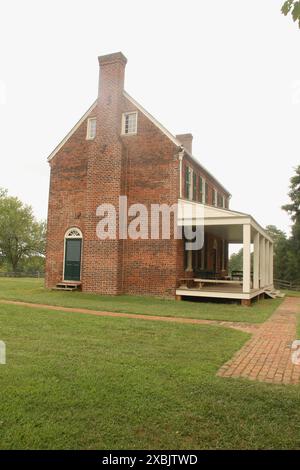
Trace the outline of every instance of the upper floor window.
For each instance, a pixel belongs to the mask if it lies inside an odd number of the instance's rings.
[[[218,194],[217,190],[213,188],[213,201],[212,201],[214,206],[217,206],[218,204]]]
[[[197,175],[194,171],[193,174],[193,196],[192,198],[195,202],[197,199]]]
[[[123,113],[122,120],[122,134],[136,134],[137,132],[137,112],[129,112],[127,113]]]
[[[186,165],[185,172],[185,197],[188,199],[192,199],[191,195],[192,190],[192,186],[191,182],[192,178],[192,170],[187,166]]]
[[[199,202],[204,204],[206,203],[205,196],[205,189],[206,183],[204,178],[200,176],[199,179]]]
[[[220,194],[218,192],[217,201],[218,207],[224,207],[223,205],[223,201],[224,197]]]
[[[87,134],[86,139],[89,140],[93,140],[96,136],[96,130],[97,122],[96,118],[89,118],[87,122]]]
[[[209,203],[209,187],[206,181],[204,185],[205,187],[205,198],[204,203],[207,204]]]

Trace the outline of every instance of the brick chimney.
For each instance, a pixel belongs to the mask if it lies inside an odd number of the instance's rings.
[[[89,144],[93,146],[88,160],[87,181],[86,217],[89,222],[85,231],[85,245],[84,270],[85,291],[100,292],[110,294],[119,294],[122,288],[121,277],[122,243],[118,240],[100,240],[96,234],[96,227],[100,220],[96,213],[97,207],[104,203],[113,205],[117,210],[122,187],[122,174],[123,168],[122,159],[123,151],[120,136],[121,132],[122,110],[125,68],[127,60],[121,52],[115,53],[98,57],[100,67],[97,112],[97,125],[96,138]]]
[[[190,133],[186,133],[188,134],[184,134],[176,135],[176,137],[187,151],[192,154],[192,147],[193,135]]]
[[[111,113],[116,111],[116,106],[120,105],[124,88],[124,84],[125,68],[127,61],[126,57],[120,52],[109,54],[98,57],[99,67],[100,65],[98,100],[100,106],[104,106]]]

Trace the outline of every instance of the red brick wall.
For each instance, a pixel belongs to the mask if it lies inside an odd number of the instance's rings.
[[[209,174],[192,160],[189,156],[185,155],[183,162],[182,169],[182,193],[183,197],[188,199],[188,195],[185,194],[185,184],[186,166],[190,167],[197,176],[197,201],[199,201],[198,197],[199,193],[199,176],[204,178],[208,187],[208,200],[206,204],[213,205],[213,189],[215,188],[219,194],[225,197],[227,202],[229,201],[229,194],[225,192],[223,188],[217,182],[213,180]]]
[[[86,220],[85,243],[83,258],[83,290],[108,294],[117,294],[122,292],[121,280],[122,244],[117,240],[98,240],[96,232],[96,228],[100,218],[96,216],[97,207],[103,203],[109,203],[117,207],[119,195],[121,194],[121,187],[123,168],[123,149],[120,137],[121,131],[121,118],[124,83],[124,73],[126,60],[122,54],[112,54],[100,58],[100,70],[99,93],[97,112],[97,133],[88,162],[87,175],[86,206]]]
[[[46,273],[46,286],[51,287],[63,279],[64,236],[67,229],[74,226],[79,227],[83,233],[82,266],[82,291],[106,294],[145,294],[163,296],[174,296],[179,277],[184,277],[183,240],[167,240],[99,240],[95,231],[100,218],[96,215],[97,207],[103,203],[110,203],[118,207],[119,195],[127,195],[129,205],[142,202],[149,210],[152,203],[173,205],[177,202],[179,193],[179,174],[178,147],[145,116],[142,112],[138,110],[138,131],[136,135],[121,136],[122,113],[136,110],[135,106],[123,95],[125,59],[120,53],[99,58],[101,68],[98,104],[89,116],[97,116],[97,133],[94,141],[86,140],[87,119],[68,140],[51,161],[51,172],[49,200]]]
[[[150,215],[150,204],[165,204],[172,205],[177,203],[179,190],[179,162],[177,157],[178,149],[146,116],[138,111],[138,131],[136,135],[122,137],[126,159],[125,182],[124,193],[128,198],[128,204],[141,203],[147,207]],[[177,263],[177,242],[173,236],[171,240],[128,240],[124,242],[123,291],[130,294],[144,294],[168,296],[175,295]],[[136,110],[133,104],[124,98],[123,103],[123,112]]]
[[[73,226],[79,227],[85,236],[85,208],[87,177],[87,165],[89,154],[91,150],[92,142],[86,139],[86,131],[87,121],[85,121],[69,139],[50,162],[50,168],[51,170],[50,181],[47,232],[46,281],[46,286],[51,287],[63,279],[64,236],[67,229]],[[96,109],[89,113],[91,117],[96,115]]]

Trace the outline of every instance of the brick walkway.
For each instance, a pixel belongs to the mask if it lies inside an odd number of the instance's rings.
[[[296,338],[297,317],[295,313],[300,313],[300,299],[291,297],[284,300],[284,301],[269,319],[257,330],[249,341],[218,371],[218,375],[224,377],[243,377],[252,380],[282,384],[296,384],[300,382],[300,365],[294,365],[291,360],[291,344]]]

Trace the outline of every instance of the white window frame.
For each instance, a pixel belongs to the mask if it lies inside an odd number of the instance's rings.
[[[213,192],[214,196],[213,200],[213,204],[216,208],[218,205],[218,191],[214,188],[213,187]]]
[[[207,203],[206,202],[205,200],[206,188],[206,181],[204,177],[200,176],[202,183],[202,192],[201,201],[199,201],[203,204]]]
[[[189,181],[190,179],[189,184],[190,182],[189,187],[189,200],[193,201],[193,176],[194,172],[192,168],[188,168],[190,169],[189,174]]]
[[[90,117],[92,118],[88,118],[87,123],[87,129],[86,140],[94,140],[96,136],[96,133],[97,121],[96,117]],[[95,121],[96,123],[95,129],[95,133],[93,136],[91,133],[92,126],[91,123]]]
[[[63,281],[70,281],[66,279],[65,278],[65,266],[66,246],[66,240],[69,239],[81,239],[81,252],[80,269],[80,273],[82,277],[82,263],[83,243],[83,235],[81,230],[77,227],[71,227],[65,232],[64,241],[63,265]]]
[[[122,135],[135,135],[137,134],[138,116],[138,112],[136,111],[132,111],[134,112],[126,112],[122,114]],[[135,115],[135,131],[131,132],[125,132],[126,116],[128,116],[129,115]]]

